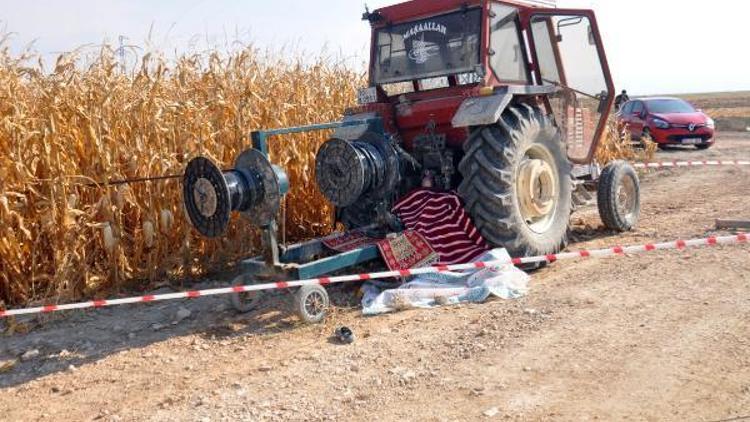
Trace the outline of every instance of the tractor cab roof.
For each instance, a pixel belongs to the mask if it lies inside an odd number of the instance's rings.
[[[371,14],[379,18],[375,25],[396,22],[401,22],[451,11],[459,9],[463,7],[472,7],[482,5],[482,0],[411,0],[405,2],[381,8]],[[556,0],[503,0],[500,2],[522,7],[555,7]]]

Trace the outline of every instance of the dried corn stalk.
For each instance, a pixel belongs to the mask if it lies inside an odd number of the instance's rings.
[[[605,133],[600,143],[596,152],[595,158],[598,163],[605,165],[611,161],[620,159],[638,161],[647,161],[653,158],[657,149],[657,144],[647,139],[642,139],[643,148],[635,148],[627,130],[623,127],[618,129],[618,125],[614,122],[610,122],[607,126]]]

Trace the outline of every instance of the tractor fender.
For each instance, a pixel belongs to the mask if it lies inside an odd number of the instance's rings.
[[[496,88],[491,95],[480,96],[467,98],[459,107],[452,120],[452,127],[459,128],[475,126],[491,125],[498,122],[502,114],[515,97],[548,95],[556,92],[559,88],[553,85],[531,86],[507,86]]]

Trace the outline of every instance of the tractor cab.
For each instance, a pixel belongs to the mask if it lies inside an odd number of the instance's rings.
[[[464,118],[457,122],[456,115],[468,99],[507,92],[512,94],[513,100],[539,103],[552,115],[564,134],[569,159],[576,163],[589,163],[603,131],[613,100],[614,90],[593,11],[549,8],[550,2],[535,1],[525,2],[465,0],[413,0],[364,14],[364,18],[372,25],[372,40],[369,88],[360,92],[360,105],[389,104],[394,108],[390,118],[393,130],[400,133],[407,148],[413,148],[414,140],[429,124],[437,132],[445,134],[449,146],[461,146],[468,136],[468,129],[477,120]]]

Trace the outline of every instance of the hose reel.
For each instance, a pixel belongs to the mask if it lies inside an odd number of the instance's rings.
[[[371,132],[367,132],[357,139],[351,141],[335,138],[328,141],[320,148],[316,158],[316,181],[321,191],[327,199],[339,208],[351,206],[363,198],[376,199],[384,199],[397,188],[400,178],[399,158],[396,150],[383,136]]]
[[[212,238],[221,236],[226,233],[232,212],[239,212],[255,226],[266,227],[274,222],[280,206],[281,199],[288,191],[288,178],[282,169],[270,163],[264,154],[254,148],[245,151],[236,159],[234,169],[224,172],[212,161],[204,157],[198,157],[190,161],[185,172],[183,182],[183,200],[189,217],[194,227],[204,236]]]

